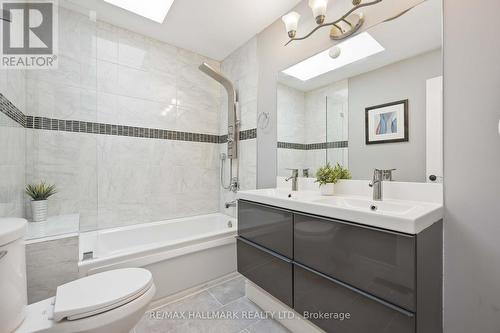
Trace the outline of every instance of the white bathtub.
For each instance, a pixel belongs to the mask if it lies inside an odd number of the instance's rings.
[[[80,256],[79,269],[80,277],[112,269],[128,267],[143,267],[149,269],[153,274],[157,290],[155,299],[160,299],[203,284],[236,271],[236,248],[235,239],[237,227],[237,219],[221,214],[205,215],[143,224],[84,233],[80,233]],[[83,260],[83,253],[93,251],[93,259]]]

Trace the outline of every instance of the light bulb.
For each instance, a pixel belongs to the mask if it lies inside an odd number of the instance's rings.
[[[317,24],[321,24],[323,23],[325,19],[328,0],[309,0],[309,2],[308,3],[313,12],[313,17],[314,15]]]
[[[281,18],[283,22],[284,22],[288,36],[291,38],[295,37],[298,25],[298,22],[300,18],[300,14],[296,12],[291,12]]]
[[[341,53],[341,51],[340,47],[336,46],[332,46],[334,47],[330,48],[329,53],[330,58],[335,59],[339,57]]]

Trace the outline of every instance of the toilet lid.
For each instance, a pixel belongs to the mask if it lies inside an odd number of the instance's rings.
[[[151,273],[148,270],[140,268],[125,268],[100,273],[82,278],[62,285],[57,288],[53,319],[58,322],[63,319],[74,320],[98,314],[115,308],[123,305],[137,298],[146,292],[151,286],[153,282]]]

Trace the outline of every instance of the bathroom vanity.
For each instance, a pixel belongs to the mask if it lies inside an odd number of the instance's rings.
[[[438,203],[390,200],[372,203],[369,198],[350,196],[325,197],[314,191],[293,192],[285,189],[265,189],[240,192],[238,204],[238,238],[237,245],[238,271],[274,298],[280,301],[327,332],[420,333],[442,332],[442,205]],[[333,317],[347,315],[349,319],[330,319],[310,317],[310,314],[329,314]],[[371,210],[372,205],[380,205],[379,210]]]

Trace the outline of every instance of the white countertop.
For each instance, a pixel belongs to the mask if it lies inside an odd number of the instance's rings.
[[[334,196],[322,196],[318,190],[307,190],[294,192],[285,188],[278,188],[274,189],[263,189],[238,192],[237,198],[287,209],[300,212],[352,222],[374,227],[410,234],[417,234],[443,218],[443,203],[411,200],[403,200],[389,199],[381,201],[373,201],[371,197],[360,195],[340,193]]]

